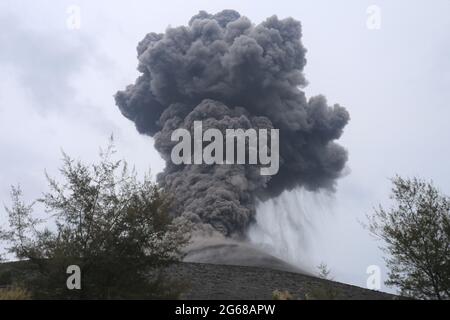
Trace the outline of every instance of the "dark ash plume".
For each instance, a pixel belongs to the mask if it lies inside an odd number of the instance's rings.
[[[166,168],[158,177],[158,181],[174,195],[174,214],[182,215],[199,224],[221,232],[226,235],[242,234],[255,216],[255,199],[278,196],[282,191],[302,186],[314,190],[320,188],[332,189],[347,160],[347,151],[336,143],[349,119],[349,113],[339,105],[328,106],[325,97],[318,96],[307,99],[302,89],[307,83],[303,74],[306,50],[301,43],[301,24],[292,18],[280,20],[274,15],[259,25],[255,25],[235,11],[226,10],[214,15],[202,11],[191,19],[188,26],[167,29],[164,34],[149,33],[138,45],[139,70],[142,74],[134,84],[116,94],[116,102],[124,116],[133,121],[140,133],[155,137],[155,146],[166,161]],[[261,176],[256,165],[173,165],[170,159],[170,152],[175,143],[169,140],[172,131],[178,128],[192,129],[193,120],[202,120],[204,128],[213,127],[223,130],[227,128],[276,128],[280,130],[280,169],[276,176]]]

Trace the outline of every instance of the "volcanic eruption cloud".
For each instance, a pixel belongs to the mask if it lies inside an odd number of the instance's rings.
[[[307,98],[302,90],[307,84],[303,74],[306,50],[301,43],[301,23],[291,18],[281,20],[274,16],[255,26],[249,19],[232,10],[226,10],[213,15],[203,11],[192,17],[188,25],[167,29],[165,33],[149,33],[137,46],[140,75],[133,84],[115,94],[116,103],[124,116],[134,122],[139,133],[154,137],[155,147],[166,162],[165,170],[157,176],[158,183],[173,196],[172,212],[193,222],[200,231],[219,232],[228,237],[241,237],[255,219],[255,204],[257,200],[269,199],[279,195],[285,190],[301,187],[314,191],[322,188],[332,190],[347,161],[347,151],[335,142],[341,135],[350,117],[346,109],[338,105],[329,106],[323,95]],[[185,164],[175,165],[171,160],[171,150],[177,142],[171,141],[171,134],[175,129],[184,128],[192,132],[194,121],[202,121],[203,129],[216,128],[223,132],[230,128],[279,129],[279,171],[275,176],[260,175],[260,166],[245,164]]]

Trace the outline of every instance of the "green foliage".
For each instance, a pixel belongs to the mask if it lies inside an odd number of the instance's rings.
[[[416,178],[412,179],[405,179],[397,176],[392,179],[393,185],[391,198],[394,202],[394,206],[388,209],[380,207],[375,211],[374,215],[369,217],[369,231],[384,242],[383,250],[388,254],[386,261],[390,270],[387,285],[398,287],[402,295],[423,299],[450,299],[450,202],[448,197],[441,195],[438,189],[431,183]]]
[[[287,290],[281,291],[283,290],[274,290],[272,294],[272,299],[275,300],[294,300],[294,298],[292,294],[288,291]]]
[[[181,257],[181,249],[188,240],[189,234],[189,225],[180,220],[172,220],[168,214],[168,197],[150,179],[147,174],[140,182],[135,171],[129,170],[126,162],[111,160],[115,151],[112,142],[105,151],[101,151],[99,163],[87,165],[73,159],[63,153],[63,165],[60,171],[64,181],[60,183],[47,175],[50,191],[44,193],[42,198],[30,205],[25,204],[21,199],[22,194],[20,188],[12,188],[12,208],[6,208],[9,219],[9,228],[0,232],[0,237],[9,244],[8,251],[20,259],[28,261],[27,267],[18,271],[15,280],[31,288],[36,298],[176,298],[179,293],[175,284],[163,276],[162,269]],[[78,265],[82,273],[82,290],[68,290],[66,286],[66,268],[70,265]],[[45,219],[36,219],[32,209],[37,202],[45,207]]]
[[[339,299],[339,294],[338,290],[334,289],[330,284],[323,284],[322,286],[314,288],[307,293],[306,292],[305,299],[308,300],[334,300]]]
[[[317,266],[318,272],[318,277],[322,279],[328,281],[323,281],[320,285],[310,290],[305,296],[305,300],[333,300],[338,299],[339,295],[339,290],[335,289],[333,285],[330,281],[334,279],[331,276],[331,271],[326,264],[322,262]]]
[[[7,288],[0,288],[0,300],[27,300],[31,299],[31,294],[26,290],[22,288],[16,287],[9,287]]]

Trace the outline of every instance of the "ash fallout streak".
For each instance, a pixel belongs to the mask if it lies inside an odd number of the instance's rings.
[[[323,188],[333,190],[347,159],[347,151],[335,142],[341,135],[350,115],[344,108],[338,105],[329,106],[324,96],[315,96],[308,99],[302,90],[307,84],[303,74],[306,50],[301,43],[301,23],[291,18],[280,20],[275,15],[256,25],[234,10],[225,10],[214,15],[201,11],[190,20],[188,25],[167,29],[165,33],[149,33],[137,46],[140,75],[133,84],[115,94],[116,103],[124,116],[134,122],[139,133],[154,136],[155,146],[166,162],[165,170],[158,175],[158,183],[173,196],[173,214],[193,221],[198,229],[207,232],[219,232],[226,236],[241,237],[255,218],[255,201],[278,196],[282,191],[302,187],[312,190]],[[172,149],[176,143],[170,139],[174,130],[183,128],[194,134],[194,121],[202,121],[203,129],[218,129],[223,133],[228,129],[279,130],[279,172],[274,176],[260,175],[260,165],[256,164],[173,164],[170,157]]]

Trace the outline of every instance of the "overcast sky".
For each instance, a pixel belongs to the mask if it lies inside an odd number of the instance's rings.
[[[379,265],[385,275],[382,257],[376,243],[358,223],[378,203],[387,204],[391,178],[395,173],[432,179],[444,193],[450,194],[450,18],[450,0],[420,1],[347,1],[343,2],[331,1],[208,1],[183,0],[149,1],[107,1],[1,0],[0,8],[0,203],[9,203],[9,185],[20,183],[28,200],[37,197],[46,186],[43,169],[56,176],[62,148],[68,153],[84,160],[96,159],[98,147],[105,144],[109,135],[114,134],[120,155],[142,171],[150,167],[155,174],[163,168],[163,162],[152,146],[152,139],[139,135],[131,122],[125,119],[114,104],[113,94],[134,81],[137,75],[136,44],[149,32],[164,32],[166,27],[186,24],[191,16],[202,9],[211,13],[233,8],[257,23],[274,14],[282,18],[292,16],[303,24],[303,42],[308,50],[305,74],[310,84],[306,89],[307,95],[325,94],[330,103],[339,103],[349,110],[352,119],[339,142],[349,150],[348,174],[339,181],[337,192],[325,206],[314,204],[316,197],[295,192],[284,196],[286,201],[309,203],[302,209],[313,221],[308,236],[309,247],[298,255],[313,264],[323,261],[328,264],[337,280],[365,286],[367,265]],[[69,5],[75,5],[80,9],[81,24],[79,29],[70,30],[67,25]],[[369,5],[376,5],[381,11],[380,29],[370,29],[367,25]],[[267,210],[267,206],[260,210],[260,219]],[[2,214],[0,222],[6,222]]]

